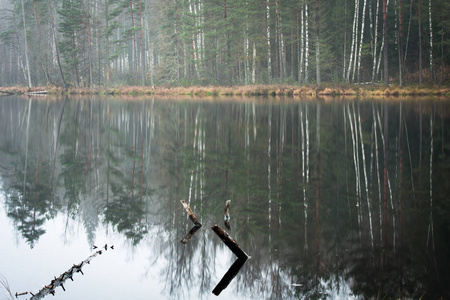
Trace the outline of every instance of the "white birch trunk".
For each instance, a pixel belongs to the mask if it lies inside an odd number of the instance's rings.
[[[305,3],[305,84],[308,84],[309,79],[308,61],[309,63],[309,24],[308,9],[308,5],[306,1]]]
[[[352,82],[356,81],[355,80],[356,69],[358,54],[358,46],[359,26],[359,19],[360,1],[358,0],[357,1],[355,9],[356,17],[355,36],[355,41],[353,58],[352,65],[353,63],[352,72]]]
[[[358,9],[357,9],[359,1],[357,0],[355,0],[355,5],[354,18],[352,28],[352,40],[350,52],[350,56],[348,64],[348,68],[347,72],[346,77],[347,84],[350,80],[350,77],[351,69],[353,58],[354,50],[356,42],[355,38],[356,38],[357,18],[357,13]]]
[[[198,68],[198,61],[197,63],[198,58],[197,43],[198,42],[197,39],[196,33],[193,33],[192,36],[192,46],[193,52],[194,66],[195,72],[197,76],[197,79],[200,79],[200,76]],[[191,0],[189,0],[189,11],[194,17],[195,20],[196,18],[196,6],[192,4]],[[195,23],[197,26],[197,21]]]
[[[298,72],[298,83],[301,84],[302,80],[303,72],[303,68],[304,60],[303,62],[304,56],[304,5],[302,5],[300,16],[300,22],[301,26],[300,33],[300,45],[299,50],[300,56],[298,60],[299,61]]]
[[[30,67],[28,55],[28,44],[26,28],[26,22],[24,6],[24,0],[21,0],[22,16],[23,20],[24,32],[24,36],[25,50],[24,48],[25,56],[25,60],[26,64],[27,74],[28,87],[30,88],[32,87],[30,71]]]
[[[255,84],[256,82],[256,46],[254,41],[253,43],[253,51],[252,68],[252,83]]]
[[[361,26],[361,34],[359,47],[358,54],[357,74],[357,79],[359,83],[360,81],[360,72],[361,58],[361,54],[363,42],[365,19],[366,4],[367,0],[364,0],[363,9],[362,19]]]
[[[430,40],[430,48],[429,52],[430,62],[429,60],[430,68],[430,74],[433,81],[434,81],[433,59],[433,36],[432,25],[432,21],[431,4],[432,4],[431,0],[429,0],[428,8],[429,10],[429,22]]]
[[[266,30],[267,38],[267,62],[268,76],[268,80],[269,84],[271,83],[272,79],[272,72],[271,51],[270,32],[270,0],[267,0],[266,5],[266,18],[267,26]]]

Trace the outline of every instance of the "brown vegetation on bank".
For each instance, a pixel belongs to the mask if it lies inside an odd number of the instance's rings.
[[[247,85],[243,86],[202,86],[180,87],[159,87],[155,88],[138,86],[122,86],[107,88],[91,88],[71,87],[66,91],[61,87],[52,86],[28,88],[22,86],[8,87],[0,87],[0,95],[44,94],[61,95],[124,95],[137,96],[148,95],[195,96],[199,97],[222,96],[286,96],[290,97],[309,96],[344,96],[348,95],[357,96],[424,96],[422,95],[450,96],[450,88],[446,87],[432,86],[428,87],[422,86],[391,86],[387,87],[379,85],[328,85],[316,86],[272,85]]]

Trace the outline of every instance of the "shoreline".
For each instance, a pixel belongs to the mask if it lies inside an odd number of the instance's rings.
[[[66,91],[61,87],[51,86],[47,86],[28,88],[24,86],[0,87],[0,95],[82,95],[125,96],[143,96],[147,95],[162,96],[195,96],[199,97],[220,96],[285,96],[289,97],[304,96],[450,96],[450,87],[441,87],[437,86],[429,87],[415,85],[409,86],[391,86],[387,87],[378,85],[326,85],[318,86],[270,85],[246,85],[244,86],[202,86],[180,87],[157,87],[157,88],[137,86],[126,86],[93,88],[71,87]]]

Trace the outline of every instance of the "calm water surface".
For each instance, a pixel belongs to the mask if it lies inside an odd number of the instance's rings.
[[[173,99],[73,98],[61,99],[2,97],[0,101],[0,272],[8,282],[12,293],[37,292],[54,279],[99,250],[103,250],[70,279],[55,289],[57,299],[393,299],[437,299],[450,297],[450,200],[450,101],[446,99],[351,99],[325,100],[235,99],[223,100]],[[226,230],[251,257],[218,297],[211,292],[237,258],[210,228],[216,224]],[[203,225],[185,245],[180,242],[194,226],[181,203],[183,198]],[[224,207],[226,199],[231,199],[229,224],[224,222]],[[0,299],[7,299],[6,290],[0,286]],[[18,298],[30,300],[30,293]]]

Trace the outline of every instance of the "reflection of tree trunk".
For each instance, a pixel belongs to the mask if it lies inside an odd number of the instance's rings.
[[[277,204],[277,209],[278,225],[281,225],[281,194],[282,172],[282,160],[284,147],[285,135],[285,111],[282,107],[280,113],[280,138],[278,146],[278,151],[277,153],[278,157],[277,162],[278,160],[278,168],[277,173],[278,183]]]
[[[24,177],[23,186],[23,194],[25,197],[26,189],[26,182],[27,172],[28,154],[28,150],[29,134],[29,130],[30,118],[31,112],[32,100],[30,97],[28,105],[27,119],[26,136],[25,155]]]
[[[388,153],[387,149],[388,141],[388,111],[387,104],[385,101],[384,106],[385,111],[384,120],[384,125],[383,138],[384,144],[383,142],[384,162],[384,172],[383,170],[384,178],[384,200],[383,223],[383,234],[384,232],[383,241],[383,247],[385,251],[383,251],[383,269],[385,265],[385,255],[386,251],[387,243],[387,213],[388,191],[388,178],[387,167]]]
[[[320,122],[321,106],[320,101],[317,105],[317,116],[316,120],[317,124],[316,129],[317,147],[316,162],[317,173],[316,174],[317,178],[316,179],[316,203],[315,207],[316,211],[316,265],[318,269],[319,263],[319,249],[320,233],[319,229],[320,219],[320,180],[321,171],[320,158]]]
[[[52,171],[51,186],[51,190],[53,190],[53,185],[54,175],[56,160],[58,146],[59,140],[59,136],[61,127],[62,119],[64,113],[64,109],[68,100],[67,97],[64,101],[63,106],[61,110],[60,116],[58,124],[57,135],[55,143],[54,152],[53,162]]]
[[[400,102],[400,106],[399,137],[400,159],[400,164],[399,187],[399,195],[400,209],[399,216],[400,220],[399,221],[400,231],[399,236],[400,234],[400,249],[399,253],[400,257],[399,256],[400,264],[400,293],[403,294],[403,197],[402,193],[403,185],[402,187],[403,181],[404,155],[403,147],[402,143],[403,135],[403,123],[402,106],[402,102]]]
[[[360,182],[359,165],[358,153],[357,140],[357,131],[356,133],[357,128],[353,128],[356,127],[356,121],[354,124],[354,119],[352,118],[352,114],[350,110],[350,106],[348,104],[347,109],[348,115],[351,134],[352,139],[353,151],[353,158],[355,173],[355,193],[357,210],[358,218],[358,227],[360,239],[361,241],[361,225],[362,219],[360,198],[361,198]],[[356,118],[356,115],[353,116]]]
[[[422,133],[423,131],[422,126],[423,122],[422,109],[422,103],[420,100],[419,105],[419,189],[421,189],[422,185],[421,176],[422,178],[422,145],[423,137]]]
[[[132,175],[131,188],[131,192],[132,198],[134,201],[134,187],[135,187],[134,183],[135,175],[136,163],[137,145],[137,134],[136,121],[135,119],[134,126],[134,132],[133,137],[134,135],[134,141],[133,158],[133,162]]]
[[[308,209],[308,200],[306,192],[307,180],[306,167],[305,169],[306,162],[305,143],[306,145],[305,138],[305,134],[307,138],[308,133],[305,129],[303,123],[303,114],[302,105],[300,105],[299,108],[300,119],[301,129],[300,127],[301,133],[301,140],[302,162],[302,178],[303,196],[303,200],[304,222],[304,243],[305,241],[304,248],[305,252],[308,250],[307,233]],[[307,113],[306,118],[305,122],[307,119]]]
[[[381,190],[380,169],[379,156],[378,145],[378,141],[377,124],[375,114],[376,116],[375,107],[373,103],[372,102],[373,123],[374,131],[375,153],[376,174],[378,186],[378,197],[379,205],[380,227],[380,241],[382,238],[383,234],[382,217],[381,219],[382,213],[382,203]]]
[[[146,112],[145,108],[145,104],[143,102],[143,106],[141,114],[141,124],[140,128],[141,136],[140,141],[141,139],[141,160],[140,189],[140,205],[142,208],[143,201],[142,203],[143,197],[143,187],[144,167],[144,132],[143,128],[145,123],[145,116]]]
[[[433,259],[435,266],[437,272],[438,272],[436,259],[435,252],[434,229],[433,212],[433,182],[432,178],[433,174],[432,169],[433,171],[433,155],[434,145],[433,128],[434,108],[430,115],[430,166],[429,175],[430,179],[429,184],[429,194],[430,202],[429,200],[430,209],[429,220],[427,240],[426,249],[428,253],[428,251],[430,240],[431,238],[431,243]]]
[[[360,110],[358,104],[358,120],[360,139],[361,149],[363,168],[365,183],[366,194],[366,198],[368,209],[369,223],[371,242],[372,250],[374,246],[373,239],[373,232],[372,219],[371,204],[371,200],[369,194],[368,179],[366,167],[365,157],[365,153],[363,139],[361,120]]]
[[[86,172],[86,177],[91,167],[92,148],[92,113],[93,115],[92,108],[92,100],[90,100],[89,103],[89,149],[88,162]]]
[[[268,144],[267,149],[268,153],[267,162],[268,182],[268,220],[269,228],[270,230],[271,222],[271,207],[272,203],[271,192],[271,139],[272,119],[272,106],[269,106],[268,127]]]

